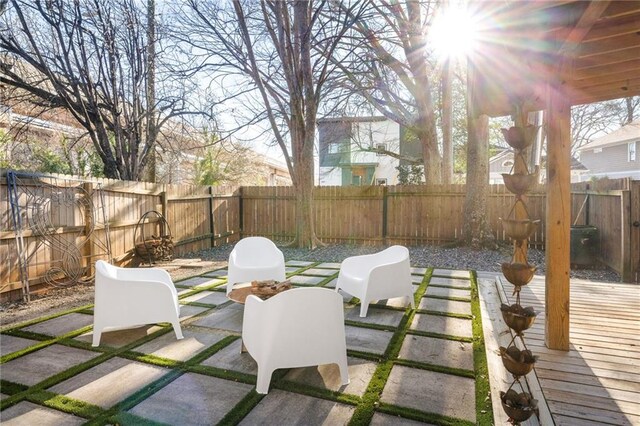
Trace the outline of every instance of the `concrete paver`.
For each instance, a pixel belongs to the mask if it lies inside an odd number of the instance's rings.
[[[135,351],[180,361],[185,361],[191,358],[226,337],[228,334],[215,331],[204,331],[192,328],[183,328],[183,333],[184,337],[181,341],[176,339],[174,333],[167,333],[153,340],[133,349]]]
[[[433,274],[433,276],[441,276],[453,278],[468,279],[470,279],[470,276],[469,271],[465,270],[461,270],[439,269],[434,269]]]
[[[69,426],[85,424],[86,419],[45,407],[27,401],[23,401],[1,412],[2,422],[3,426],[26,426],[30,425],[47,426],[69,425]]]
[[[475,410],[475,383],[473,379],[425,370],[395,365],[392,370],[381,396],[381,402],[412,408],[418,410],[464,419],[475,423],[476,419]]]
[[[327,425],[347,425],[356,407],[344,404],[279,390],[271,390],[267,396],[239,423],[243,426],[272,424],[277,425],[295,425],[304,426]]]
[[[411,282],[418,285],[422,283],[424,277],[421,275],[411,275]]]
[[[63,382],[53,386],[49,390],[105,408],[111,407],[166,374],[168,370],[164,368],[118,358],[112,358]]]
[[[205,315],[201,318],[196,320],[193,325],[205,327],[215,328],[240,333],[242,330],[242,325],[244,306],[239,304],[234,303],[229,305],[216,309]]]
[[[100,355],[99,353],[55,344],[2,364],[2,379],[31,386],[36,384],[52,376],[70,368],[77,364],[83,363]]]
[[[301,267],[291,266],[286,266],[285,269],[285,273],[288,274],[292,273],[299,270],[300,268]]]
[[[378,354],[384,354],[390,341],[393,336],[393,332],[365,328],[352,326],[346,326],[345,329],[347,349]]]
[[[212,308],[209,308],[198,306],[181,305],[180,308],[179,320],[182,321],[193,317]]]
[[[469,280],[463,279],[456,279],[444,277],[432,277],[429,282],[430,285],[449,286],[454,287],[458,287],[466,289],[471,289],[471,284]]]
[[[222,349],[212,356],[208,358],[201,363],[203,365],[250,374],[257,375],[257,364],[248,352],[241,353],[241,341],[240,339]]]
[[[0,354],[4,356],[11,353],[19,351],[35,344],[39,343],[38,341],[12,336],[4,335],[0,335]]]
[[[319,268],[338,269],[340,268],[341,264],[342,263],[336,262],[323,262],[325,263],[321,263],[315,267]]]
[[[294,260],[290,260],[285,263],[286,266],[294,266],[303,267],[308,266],[313,264],[315,262],[303,261]]]
[[[189,302],[194,302],[213,305],[219,305],[228,302],[229,300],[224,292],[212,291],[203,291],[179,300],[184,303]]]
[[[91,315],[76,313],[69,313],[71,314],[64,315],[42,322],[23,328],[26,331],[53,336],[60,336],[87,326],[93,324],[93,316]]]
[[[433,311],[437,312],[462,314],[471,315],[471,306],[470,302],[455,301],[444,299],[440,299],[425,297],[423,297],[419,304],[418,309]]]
[[[345,320],[349,320],[366,324],[373,324],[397,327],[400,324],[405,312],[387,309],[377,309],[370,306],[366,317],[360,317],[360,305],[354,306],[345,306]]]
[[[332,364],[302,368],[296,368],[287,373],[285,379],[291,381],[329,390],[361,396],[365,393],[367,387],[377,367],[377,363],[357,358],[348,357],[348,368],[350,383],[347,385],[342,385],[338,365]]]
[[[143,338],[163,328],[159,326],[151,324],[138,327],[112,331],[103,332],[100,341],[100,346],[108,346],[118,348],[125,346]],[[73,338],[77,340],[90,343],[92,342],[93,332],[90,331]]]
[[[129,412],[138,416],[165,424],[182,425],[186,426],[197,425],[211,425],[216,424],[253,389],[253,386],[203,375],[190,373],[186,373],[176,379],[131,409]]]
[[[474,367],[473,356],[473,347],[471,343],[462,342],[444,339],[429,337],[411,335],[407,335],[404,340],[399,354],[399,358],[414,361],[454,368],[464,369],[472,371]]]
[[[471,299],[471,291],[469,290],[459,289],[447,287],[428,286],[425,295],[428,296],[435,296],[451,298],[458,298]]]
[[[411,267],[411,273],[415,275],[423,275],[427,272],[427,268],[421,267]]]
[[[297,285],[314,286],[327,279],[325,277],[304,276],[302,275],[295,275],[290,278],[291,283]]]
[[[175,283],[176,286],[187,287],[202,287],[217,284],[222,282],[221,280],[214,278],[202,276],[197,276]]]
[[[473,337],[472,325],[472,321],[468,319],[457,318],[435,315],[422,314],[416,313],[410,326],[410,329],[415,330],[452,336],[465,337]]]
[[[310,268],[312,269],[308,269],[303,272],[304,275],[314,275],[327,277],[335,274],[338,273],[338,270],[330,269]]]
[[[427,425],[428,426],[433,425],[400,417],[401,416],[394,416],[387,414],[375,412],[369,426],[419,426],[417,425],[423,426]]]

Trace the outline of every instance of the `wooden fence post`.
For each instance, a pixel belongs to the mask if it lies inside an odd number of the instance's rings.
[[[631,209],[630,190],[623,190],[620,197],[621,203],[621,269],[620,267],[622,282],[632,282],[632,278],[631,237]]]
[[[387,242],[388,224],[387,225],[388,218],[388,189],[386,185],[383,188],[382,196],[383,200],[382,207],[382,241],[385,246]]]
[[[215,223],[214,218],[214,193],[213,186],[209,186],[209,196],[210,194],[209,203],[210,214],[209,217],[209,224],[211,237],[211,241],[210,243],[212,248],[215,247],[215,238],[214,227]]]
[[[94,245],[94,239],[91,232],[94,220],[94,215],[92,198],[94,187],[93,182],[86,182],[81,186],[85,192],[84,196],[88,200],[85,204],[84,217],[84,228],[83,232],[86,239],[83,249],[84,253],[83,254],[84,262],[83,262],[86,267],[86,275],[91,277],[94,273],[93,269]]]

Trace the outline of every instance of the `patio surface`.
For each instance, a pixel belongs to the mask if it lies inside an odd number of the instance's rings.
[[[154,325],[103,334],[100,348],[91,348],[92,310],[89,306],[3,330],[1,335],[0,418],[3,425],[146,424],[205,425],[220,424],[280,424],[284,425],[357,424],[389,425],[436,424],[490,424],[491,416],[486,360],[481,327],[471,320],[481,317],[475,282],[469,272],[427,268],[412,268],[417,310],[406,309],[402,298],[382,301],[371,307],[366,318],[359,318],[359,308],[345,295],[345,318],[350,384],[341,387],[337,365],[275,371],[268,396],[255,393],[256,364],[248,353],[240,354],[240,337],[243,307],[228,300],[224,293],[226,271],[218,270],[176,283],[182,304],[181,318],[185,339],[178,341],[168,324]],[[296,261],[288,261],[287,270],[295,285],[334,287],[340,264]]]

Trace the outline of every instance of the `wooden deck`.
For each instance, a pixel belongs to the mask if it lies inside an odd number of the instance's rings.
[[[532,328],[525,333],[526,344],[533,353],[539,356],[535,369],[535,377],[532,372],[526,377],[536,397],[541,400],[540,389],[546,403],[541,401],[541,418],[527,423],[545,425],[551,421],[558,425],[640,425],[640,285],[571,280],[570,332],[571,350],[567,352],[547,349],[544,343],[544,312],[545,290],[544,277],[537,276],[522,290],[521,301],[522,306],[532,306],[539,313]],[[498,273],[478,273],[479,283],[483,305],[483,317],[485,332],[493,330],[493,347],[489,347],[492,340],[491,336],[486,340],[492,383],[496,383],[492,393],[497,390],[506,390],[505,383],[510,383],[499,356],[495,354],[495,344],[504,345],[510,340],[499,310],[500,301],[514,304],[513,287]],[[494,396],[494,412],[502,411],[499,400],[497,404]],[[504,421],[496,415],[496,425]]]

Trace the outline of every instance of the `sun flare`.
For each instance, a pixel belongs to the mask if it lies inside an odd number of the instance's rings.
[[[439,14],[434,20],[430,35],[431,43],[437,55],[442,58],[449,57],[462,57],[467,55],[473,48],[476,35],[475,22],[469,14],[466,9],[458,7],[450,7]]]

